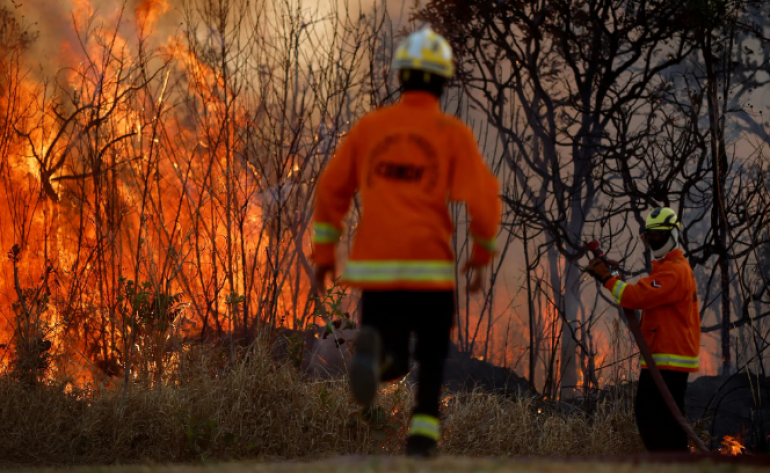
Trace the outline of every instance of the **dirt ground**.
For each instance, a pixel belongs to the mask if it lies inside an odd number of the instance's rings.
[[[284,462],[280,463],[258,462],[241,462],[188,465],[140,465],[81,467],[70,469],[50,469],[18,470],[33,473],[165,473],[382,473],[386,472],[405,473],[441,472],[446,473],[501,473],[505,472],[526,473],[739,473],[770,472],[770,457],[745,457],[737,459],[723,458],[711,459],[707,458],[679,457],[654,458],[640,456],[620,458],[561,460],[525,459],[478,459],[451,457],[443,457],[428,461],[413,461],[398,457],[341,457],[312,462]]]

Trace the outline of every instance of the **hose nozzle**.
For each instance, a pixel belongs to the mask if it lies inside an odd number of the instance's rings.
[[[594,255],[594,257],[601,258],[605,256],[604,250],[602,249],[598,240],[594,239],[586,244],[586,246]]]
[[[586,244],[587,249],[593,253],[594,257],[602,260],[607,266],[610,270],[610,274],[615,277],[619,276],[618,266],[617,262],[612,261],[608,260],[608,259],[598,240],[594,239]]]

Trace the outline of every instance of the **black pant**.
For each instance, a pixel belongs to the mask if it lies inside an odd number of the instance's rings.
[[[650,373],[648,369],[642,369],[640,376],[635,404],[635,413],[639,431],[646,449],[651,452],[663,451],[676,452],[688,452],[688,436],[672,415]],[[669,370],[659,370],[672,396],[684,416],[684,403],[688,377],[689,373]]]
[[[416,336],[415,358],[419,366],[415,414],[424,414],[438,417],[439,411],[440,393],[443,377],[444,363],[447,357],[455,310],[454,291],[379,291],[367,290],[362,292],[362,324],[377,329],[382,339],[382,366],[381,381],[389,381],[397,379],[408,373],[410,364],[410,336],[413,332]]]

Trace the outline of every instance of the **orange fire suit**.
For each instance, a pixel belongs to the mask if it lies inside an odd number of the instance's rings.
[[[663,260],[652,262],[652,270],[649,276],[641,279],[635,284],[627,283],[613,276],[603,285],[611,291],[617,303],[622,307],[642,311],[641,329],[655,361],[660,369],[688,372],[696,372],[699,368],[700,322],[695,279],[692,270],[681,249],[672,250]],[[642,368],[647,366],[642,359]]]
[[[479,152],[472,131],[456,118],[440,112],[438,98],[426,92],[408,90],[397,104],[380,109],[365,116],[351,129],[320,178],[313,221],[314,262],[318,265],[333,265],[335,261],[335,246],[342,232],[342,222],[356,190],[360,190],[362,210],[350,256],[342,281],[349,285],[366,289],[447,290],[455,287],[454,254],[450,247],[453,225],[447,206],[448,201],[465,201],[471,217],[470,231],[474,240],[471,263],[480,267],[491,262],[501,211],[497,180],[489,170]]]

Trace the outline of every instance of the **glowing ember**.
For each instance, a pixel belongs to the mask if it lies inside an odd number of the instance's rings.
[[[441,401],[441,405],[445,408],[449,407],[453,401],[454,397],[453,395],[449,394],[450,395],[446,395]]]

